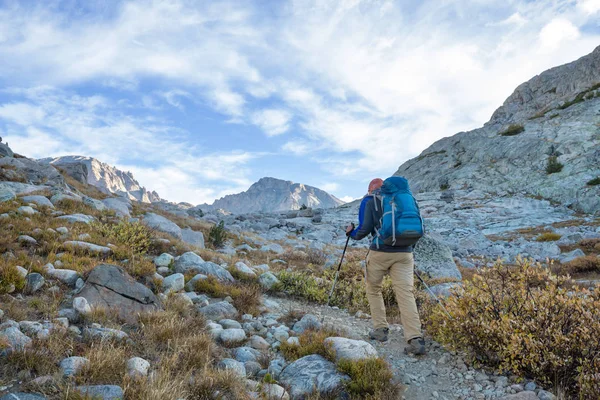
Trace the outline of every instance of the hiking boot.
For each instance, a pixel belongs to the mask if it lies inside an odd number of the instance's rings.
[[[379,328],[377,329],[371,330],[369,334],[370,339],[375,340],[382,342],[386,342],[388,339],[389,328]]]
[[[425,342],[423,338],[414,338],[408,341],[408,345],[405,349],[405,353],[408,354],[410,353],[416,355],[424,355],[425,353]]]

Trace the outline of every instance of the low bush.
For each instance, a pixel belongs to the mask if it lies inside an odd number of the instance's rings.
[[[583,257],[579,257],[567,263],[562,266],[562,272],[572,274],[584,273],[595,272],[600,272],[600,258],[595,255],[588,255]]]
[[[208,238],[208,242],[215,248],[221,248],[224,244],[227,239],[227,233],[224,226],[224,222],[222,220],[219,224],[215,225],[210,229]]]
[[[593,186],[600,185],[600,177],[597,177],[587,182],[588,187],[589,186]]]
[[[564,166],[563,164],[558,161],[558,157],[553,155],[554,156],[549,156],[548,159],[546,168],[546,172],[547,174],[551,174],[561,172]]]
[[[578,245],[582,249],[587,252],[600,251],[600,239],[584,239],[579,242]]]
[[[384,400],[398,399],[400,394],[401,389],[399,385],[391,383],[393,379],[393,373],[388,363],[380,358],[372,358],[355,361],[349,360],[342,360],[338,362],[337,367],[339,371],[350,376],[351,380],[346,385],[347,390],[352,397],[361,399]]]
[[[525,131],[525,129],[523,125],[517,124],[513,124],[503,131],[499,132],[499,135],[504,136],[514,136],[519,134]]]
[[[522,262],[516,267],[510,268],[498,263],[493,268],[484,268],[470,281],[464,282],[462,291],[442,301],[452,318],[448,317],[439,305],[430,302],[425,309],[427,330],[439,341],[452,349],[465,351],[473,362],[490,366],[501,372],[530,377],[544,383],[564,390],[569,398],[600,398],[600,392],[593,379],[600,374],[599,364],[589,361],[600,359],[600,343],[597,339],[600,334],[600,291],[570,287],[568,278],[556,276],[540,265],[534,265],[529,262]]]
[[[559,240],[562,236],[562,235],[552,232],[547,232],[540,234],[536,239],[536,241],[541,242],[546,242],[555,241]]]

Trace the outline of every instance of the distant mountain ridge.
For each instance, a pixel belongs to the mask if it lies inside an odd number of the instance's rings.
[[[501,195],[520,193],[544,198],[587,213],[600,213],[600,186],[593,183],[600,175],[600,46],[590,54],[571,63],[553,68],[520,85],[494,113],[489,122],[481,128],[447,137],[437,141],[419,155],[400,166],[396,173],[408,178],[417,191],[434,191],[471,188]]]
[[[82,183],[87,183],[96,187],[101,191],[107,194],[114,194],[128,198],[131,200],[147,203],[161,202],[161,197],[154,191],[150,191],[140,185],[131,172],[125,172],[91,157],[79,156],[64,156],[53,158],[45,158],[38,161],[50,164],[63,170],[70,176]]]
[[[296,210],[300,209],[303,205],[314,208],[333,208],[343,204],[343,201],[328,193],[320,189],[311,186],[269,177],[265,177],[253,184],[247,191],[237,194],[229,195],[217,200],[212,205],[204,204],[195,207],[207,211],[221,209],[238,214],[257,212],[267,212]]]

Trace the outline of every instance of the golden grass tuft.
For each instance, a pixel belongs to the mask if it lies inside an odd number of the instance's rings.
[[[233,284],[220,282],[215,277],[209,276],[208,279],[198,280],[195,284],[195,291],[202,294],[206,294],[212,297],[223,298],[230,296],[233,300],[233,304],[241,313],[246,314],[258,315],[262,300],[262,291],[260,286],[255,283],[235,283]]]
[[[355,361],[351,360],[341,360],[336,364],[339,371],[350,376],[351,380],[346,384],[346,388],[352,398],[360,399],[379,400],[390,400],[399,398],[401,390],[401,385],[393,383],[393,373],[388,363],[384,360],[380,358],[373,358]]]
[[[327,329],[314,330],[310,329],[298,336],[300,344],[298,345],[285,342],[281,343],[280,349],[286,360],[294,361],[305,356],[313,354],[318,354],[331,361],[335,361],[335,353],[330,345],[326,344],[324,341],[329,337],[336,337],[341,336],[339,332],[334,330]]]
[[[561,269],[562,273],[574,274],[594,272],[600,272],[600,257],[593,255],[589,255],[577,258],[563,265]]]
[[[559,240],[562,236],[562,235],[552,232],[547,232],[540,234],[536,239],[536,241],[541,242],[546,242],[555,241]]]

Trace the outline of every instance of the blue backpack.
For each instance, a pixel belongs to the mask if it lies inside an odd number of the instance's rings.
[[[377,232],[373,242],[378,247],[382,245],[401,247],[411,246],[415,245],[424,234],[423,221],[421,217],[418,205],[409,188],[408,182],[406,178],[398,176],[394,176],[385,180],[380,191],[380,196],[383,212],[380,223],[380,228]]]

